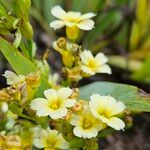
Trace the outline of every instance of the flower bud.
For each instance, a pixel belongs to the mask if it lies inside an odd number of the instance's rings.
[[[10,135],[8,136],[7,137],[6,142],[6,146],[9,148],[21,148],[22,144],[21,142],[21,138],[19,136],[15,135]]]
[[[70,120],[73,114],[74,113],[70,110],[68,110],[67,115],[63,118],[68,121],[69,120]]]
[[[62,37],[57,40],[57,44],[59,48],[66,49],[66,45],[67,43],[65,38]]]
[[[26,76],[25,80],[27,85],[28,86],[32,88],[37,88],[40,84],[40,76],[39,72],[35,72],[37,73],[30,73],[30,74]]]
[[[0,101],[9,101],[10,99],[10,95],[4,90],[0,90]]]
[[[19,88],[20,87],[15,86],[11,86],[7,88],[7,90],[9,94],[11,99],[18,100],[22,99],[21,98],[21,92]]]
[[[79,89],[78,88],[74,88],[72,93],[70,97],[72,99],[77,99],[78,93],[79,95]]]

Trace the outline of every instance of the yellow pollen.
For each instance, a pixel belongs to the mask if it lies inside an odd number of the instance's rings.
[[[95,67],[96,69],[98,65],[96,61],[92,59],[88,61],[88,64],[89,68],[93,69],[94,71]]]
[[[92,127],[92,124],[90,120],[86,119],[84,119],[83,122],[83,127],[84,129],[88,129]]]
[[[60,106],[60,104],[58,100],[54,102],[53,101],[50,105],[50,108],[54,110],[58,109]]]

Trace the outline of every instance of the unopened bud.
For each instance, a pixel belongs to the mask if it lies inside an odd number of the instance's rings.
[[[70,97],[72,99],[77,99],[79,93],[79,89],[78,88],[74,88],[72,93]]]
[[[74,112],[78,112],[82,110],[83,108],[82,104],[80,103],[76,103],[74,107],[72,108]]]
[[[16,86],[11,86],[7,88],[7,90],[9,94],[11,99],[18,100],[22,99],[21,98],[21,93],[20,89]]]
[[[19,136],[15,135],[11,135],[7,137],[6,143],[7,147],[12,148],[13,147],[20,148],[22,146],[21,139]]]
[[[37,73],[30,73],[30,74],[26,76],[25,80],[27,84],[27,86],[28,86],[32,88],[37,88],[40,84],[40,76],[39,72],[35,72]]]
[[[57,44],[59,48],[66,49],[66,45],[67,43],[65,38],[62,37],[57,40]]]
[[[10,99],[10,95],[4,90],[0,90],[0,101],[9,101]]]
[[[73,112],[74,111],[68,110],[67,115],[63,118],[66,120],[70,120],[72,116]]]

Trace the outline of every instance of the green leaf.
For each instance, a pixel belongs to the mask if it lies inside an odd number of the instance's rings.
[[[4,39],[0,37],[0,50],[8,61],[9,61],[10,64],[17,74],[27,75],[28,74],[32,72],[34,72],[38,71],[37,67],[29,60],[25,57],[7,41]],[[41,77],[41,84],[36,94],[36,98],[37,97],[43,96],[43,91],[51,86],[47,83],[47,82],[44,76],[42,74]]]
[[[18,50],[14,48],[9,42],[4,39],[0,37],[0,49],[3,54],[9,62],[13,68],[16,72],[18,74],[26,75],[32,72],[38,71],[37,70],[33,63],[24,57],[21,53],[17,51]]]
[[[80,138],[76,138],[78,137],[74,138],[74,139],[70,141],[70,148],[82,148],[84,144],[84,141]]]
[[[113,97],[118,101],[123,101],[128,109],[132,111],[139,111],[150,112],[150,95],[146,93],[140,89],[134,86],[123,84],[114,83],[108,82],[97,82],[86,85],[80,88],[80,92],[79,99],[89,100],[91,95],[94,93],[96,93],[102,95],[109,95]]]
[[[9,106],[9,110],[13,113],[18,115],[22,113],[23,109],[18,107],[18,106],[16,102],[12,102]]]

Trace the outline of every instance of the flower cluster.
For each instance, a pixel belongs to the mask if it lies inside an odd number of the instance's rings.
[[[109,126],[115,129],[115,130],[119,130],[124,129],[125,125],[123,121],[116,116],[125,109],[125,105],[121,102],[117,102],[113,97],[109,96],[100,96],[99,94],[95,94],[91,95],[89,102],[81,100],[71,99],[71,96],[73,91],[69,88],[61,88],[58,90],[51,89],[44,91],[45,98],[47,99],[40,98],[34,99],[31,103],[31,108],[37,112],[35,113],[39,116],[48,116],[54,120],[62,119],[68,122],[73,126],[74,126],[73,131],[74,135],[78,137],[86,138],[90,138],[98,136],[98,132],[104,129],[108,126]]]
[[[79,99],[79,90],[76,85],[83,78],[92,76],[98,73],[104,73],[111,74],[111,68],[106,64],[108,60],[106,56],[101,52],[94,56],[90,50],[86,50],[75,42],[79,36],[79,30],[90,30],[94,28],[94,21],[90,19],[97,14],[89,13],[81,15],[81,12],[65,12],[59,5],[52,8],[51,13],[58,19],[50,23],[50,28],[59,29],[66,26],[66,32],[67,38],[62,37],[55,41],[54,41],[52,45],[55,50],[61,54],[63,63],[61,83],[57,83],[58,78],[58,74],[51,75],[47,66],[47,62],[44,63],[36,61],[34,65],[38,68],[38,72],[33,72],[27,75],[18,75],[11,71],[7,71],[4,73],[9,87],[0,90],[0,104],[2,115],[1,117],[5,118],[4,121],[6,130],[3,135],[0,132],[0,146],[3,149],[30,149],[33,145],[37,148],[44,148],[44,150],[73,149],[77,147],[72,147],[72,142],[78,140],[83,149],[89,149],[89,144],[92,145],[92,150],[98,149],[96,143],[98,134],[110,127],[116,130],[123,130],[125,127],[125,123],[120,118],[119,114],[123,113],[125,106],[123,103],[117,100],[110,95],[101,95],[93,92],[87,99]],[[40,87],[41,83],[45,83],[46,87]]]
[[[62,61],[65,67],[63,68],[62,73],[63,75],[66,79],[66,83],[70,84],[75,83],[82,79],[84,77],[88,77],[96,74],[97,73],[104,73],[111,74],[111,70],[109,66],[106,64],[108,60],[106,56],[102,53],[99,53],[94,57],[91,51],[83,48],[75,42],[79,35],[79,30],[90,30],[94,28],[94,22],[91,18],[95,16],[96,16],[96,14],[89,12],[91,13],[83,14],[82,16],[80,12],[65,12],[60,6],[56,6],[52,8],[51,12],[55,17],[59,19],[54,21],[50,23],[50,27],[54,28],[55,29],[59,29],[65,26],[66,26],[66,34],[69,40],[66,39],[62,37],[52,43],[54,49],[61,54],[62,58]]]

